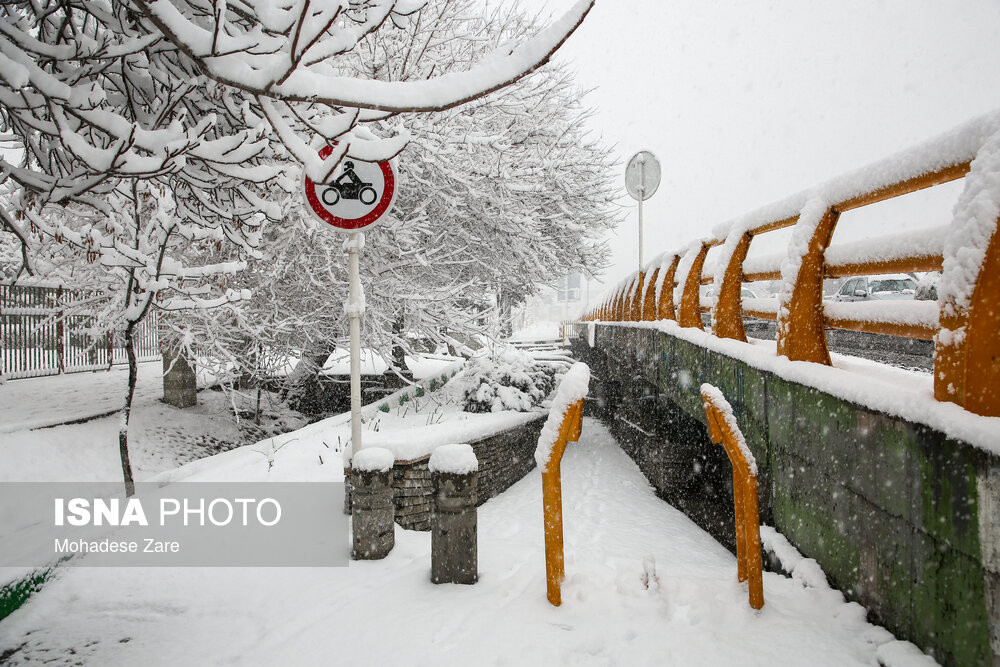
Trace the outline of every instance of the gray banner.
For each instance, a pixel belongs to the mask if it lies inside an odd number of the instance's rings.
[[[229,483],[181,482],[164,485],[139,482],[134,497],[125,499],[121,484],[91,483],[0,483],[0,567],[40,567],[60,561],[69,566],[259,566],[302,567],[347,566],[351,546],[347,518],[343,512],[344,484],[331,482],[273,483]]]

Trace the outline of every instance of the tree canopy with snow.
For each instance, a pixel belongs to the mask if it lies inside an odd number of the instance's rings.
[[[369,240],[361,259],[366,293],[365,341],[388,358],[394,348],[411,352],[419,341],[436,344],[494,334],[511,309],[540,287],[572,271],[596,273],[606,261],[605,232],[616,223],[613,159],[608,148],[585,134],[586,109],[566,67],[553,63],[510,86],[461,107],[437,113],[416,114],[405,119],[414,138],[398,158],[399,191],[394,209],[382,224],[365,232]],[[300,210],[292,210],[279,231],[267,231],[263,258],[237,279],[256,294],[237,317],[244,330],[208,352],[245,377],[246,372],[270,373],[267,360],[246,352],[257,340],[272,350],[303,351],[303,367],[293,375],[293,384],[311,377],[334,348],[345,343],[348,325],[338,306],[347,298],[346,268],[339,238]],[[472,0],[453,1],[428,9],[402,30],[381,31],[364,38],[345,69],[353,75],[418,80],[477,62],[504,41],[538,30],[531,19],[518,10],[485,11]],[[187,319],[187,327],[218,330],[218,315],[194,312]],[[378,134],[394,134],[399,118],[369,124]],[[255,370],[244,367],[264,362]]]
[[[23,269],[32,272],[33,255],[42,241],[62,246],[106,273],[119,290],[108,297],[127,333],[153,309],[207,308],[246,298],[246,292],[230,288],[225,277],[242,269],[248,259],[260,258],[260,239],[267,222],[283,218],[298,181],[298,163],[315,182],[325,182],[345,155],[365,160],[386,159],[400,152],[411,134],[398,123],[391,134],[377,135],[359,125],[386,119],[401,112],[446,109],[511,84],[543,64],[589,12],[593,0],[582,0],[561,19],[517,44],[508,43],[464,69],[418,81],[388,82],[344,74],[344,66],[360,41],[390,23],[400,28],[423,13],[419,2],[376,0],[281,5],[265,0],[228,3],[199,0],[26,0],[0,5],[0,137],[12,144],[0,160],[0,180],[15,183],[15,190],[0,205],[1,224],[22,246]],[[121,448],[128,487],[127,433],[131,388],[123,410]],[[316,148],[336,141],[336,150],[320,161]],[[217,262],[213,253],[227,251],[227,260]]]

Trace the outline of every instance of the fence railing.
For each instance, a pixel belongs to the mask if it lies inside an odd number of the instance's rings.
[[[1000,416],[1000,239],[996,233],[1000,214],[1000,110],[974,120],[928,142],[736,220],[682,250],[659,255],[642,270],[628,276],[612,289],[607,299],[582,319],[611,321],[676,320],[680,326],[703,328],[701,312],[711,309],[715,336],[745,341],[744,316],[777,320],[777,353],[791,359],[831,365],[825,330],[842,329],[934,340],[934,390],[936,399],[953,402],[980,415]],[[920,231],[918,238],[894,233],[829,249],[841,213],[965,177],[965,186],[949,226]],[[916,271],[942,271],[937,304],[923,302],[839,303],[823,301],[823,279]],[[791,238],[785,254],[746,261],[750,245],[759,235],[791,227]],[[742,299],[742,282],[780,279],[782,286],[777,299]],[[714,275],[704,275],[708,250],[718,245],[720,257]],[[699,287],[713,283],[715,296],[703,305]]]
[[[8,379],[33,377],[108,368],[127,361],[120,332],[95,334],[95,317],[80,313],[71,306],[86,299],[86,292],[51,286],[0,284],[0,375]],[[157,331],[156,313],[152,312],[137,328],[135,336],[138,360],[143,361],[156,360],[160,355]]]

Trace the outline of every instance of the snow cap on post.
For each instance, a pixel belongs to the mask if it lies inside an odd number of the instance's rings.
[[[561,427],[565,416],[570,407],[586,397],[589,391],[590,371],[588,365],[582,362],[576,362],[563,377],[555,394],[550,412],[541,432],[535,454],[536,463],[542,472],[546,470]]]
[[[387,472],[392,468],[395,462],[395,458],[393,454],[390,450],[379,447],[369,447],[360,450],[354,454],[352,462],[352,468],[357,471],[364,472]]]
[[[750,474],[756,476],[758,471],[755,458],[747,445],[744,437],[739,427],[730,404],[719,389],[711,384],[705,383],[700,386],[700,393],[705,404],[706,399],[710,399],[712,404],[716,407],[734,436],[739,449],[746,462]]]
[[[471,444],[447,444],[436,447],[429,460],[428,467],[431,472],[458,474],[469,474],[478,470],[478,461]]]

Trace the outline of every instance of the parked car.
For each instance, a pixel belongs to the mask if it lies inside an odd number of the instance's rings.
[[[906,274],[886,274],[871,276],[861,276],[848,279],[832,298],[836,301],[845,301],[849,302],[879,300],[914,300],[917,285],[917,281],[913,276]]]
[[[757,298],[756,294],[748,288],[744,287],[741,290],[741,298]],[[714,293],[714,288],[709,290],[705,293],[705,297],[712,297]]]
[[[757,318],[748,317],[744,317],[744,326],[748,333],[752,330],[767,328],[768,322]],[[703,325],[707,328],[711,328],[712,324],[712,316],[711,311],[706,311],[702,313]],[[757,299],[756,294],[748,288],[742,286],[741,291],[741,298],[746,298]],[[714,288],[708,290],[705,294],[705,298],[711,298],[714,293]]]

